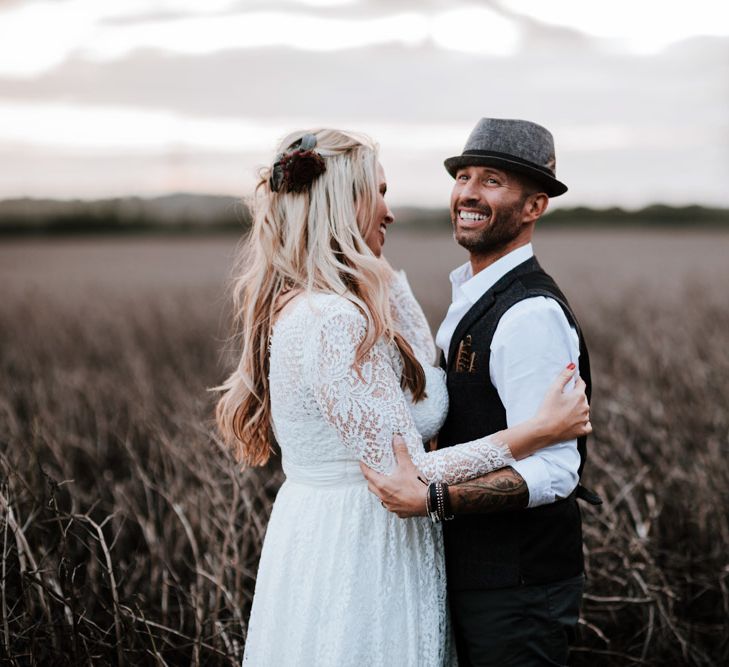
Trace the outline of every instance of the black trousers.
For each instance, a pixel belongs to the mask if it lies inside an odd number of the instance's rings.
[[[573,640],[578,620],[584,582],[584,574],[573,578],[543,585],[528,585],[504,589],[450,592],[449,596],[459,662],[459,667],[513,666],[524,667],[567,664],[569,643]]]

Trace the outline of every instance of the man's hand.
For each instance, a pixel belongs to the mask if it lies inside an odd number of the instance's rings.
[[[380,499],[385,508],[403,518],[427,515],[426,502],[427,486],[418,479],[420,473],[413,463],[404,440],[397,434],[393,439],[393,446],[396,462],[396,467],[392,475],[384,475],[377,472],[360,462],[360,467],[368,483],[368,489]]]

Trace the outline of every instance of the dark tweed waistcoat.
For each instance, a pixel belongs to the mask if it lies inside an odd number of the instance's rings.
[[[448,585],[451,590],[483,590],[554,581],[578,575],[583,571],[582,536],[580,511],[573,491],[569,497],[540,507],[487,514],[458,516],[444,525]],[[438,438],[438,447],[442,448],[479,438],[506,428],[506,412],[489,374],[490,346],[500,318],[512,306],[524,299],[536,296],[547,296],[557,301],[570,323],[577,330],[580,343],[579,372],[586,383],[589,398],[591,381],[588,351],[576,319],[566,299],[552,278],[542,270],[534,256],[508,272],[474,304],[458,325],[452,337],[447,361],[441,360],[446,369],[450,404],[448,416]],[[586,457],[586,438],[579,438],[578,445],[581,461],[579,471],[581,475]]]

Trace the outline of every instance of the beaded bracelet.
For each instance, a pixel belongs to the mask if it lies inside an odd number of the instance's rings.
[[[428,487],[426,498],[426,508],[428,515],[433,523],[437,523],[454,518],[447,484],[440,482],[432,482]]]
[[[442,485],[443,509],[442,520],[447,521],[451,520],[455,518],[452,508],[448,484],[444,483]]]
[[[438,517],[442,522],[444,515],[443,485],[437,482],[436,487],[436,491],[437,511]]]

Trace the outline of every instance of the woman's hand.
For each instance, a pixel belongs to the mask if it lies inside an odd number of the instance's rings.
[[[574,364],[570,364],[567,368],[563,370],[548,390],[535,418],[543,425],[544,432],[550,444],[571,440],[588,434],[592,432],[589,407],[586,394],[586,384],[581,378],[577,378],[574,388],[564,389],[577,372]]]

